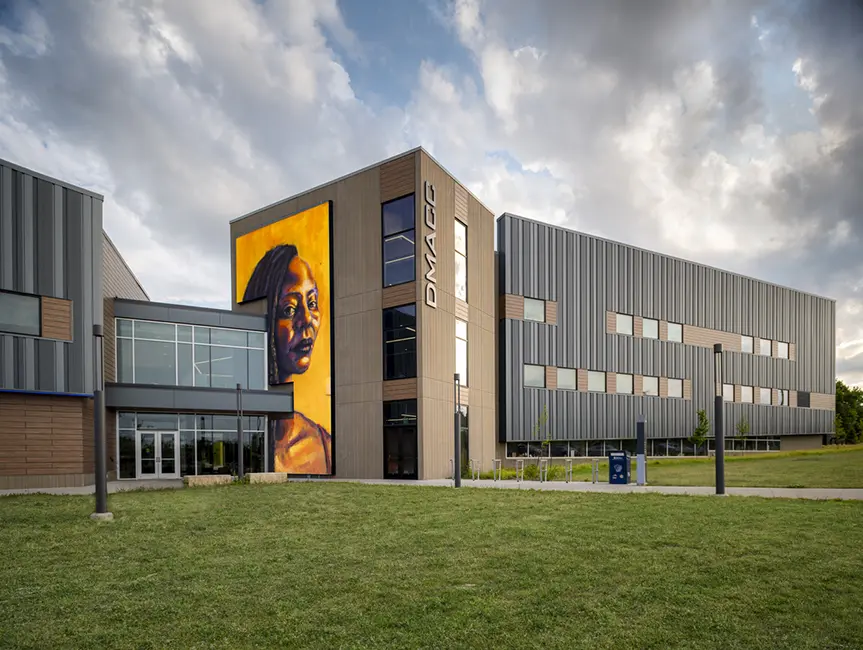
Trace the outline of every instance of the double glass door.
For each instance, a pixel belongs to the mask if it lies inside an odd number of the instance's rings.
[[[180,477],[179,458],[178,432],[148,431],[138,431],[136,440],[137,472],[138,479],[174,479]]]
[[[418,478],[418,461],[417,434],[415,426],[387,426],[384,431],[384,471],[386,479],[409,479],[414,480]]]

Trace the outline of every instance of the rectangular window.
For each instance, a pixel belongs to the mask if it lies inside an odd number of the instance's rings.
[[[797,391],[797,407],[810,408],[810,392],[806,391]]]
[[[784,406],[790,406],[790,391],[786,389],[780,389],[778,392],[779,405]]]
[[[681,324],[669,322],[667,325],[668,341],[677,342],[683,342],[683,327]]]
[[[760,394],[760,404],[765,405],[770,405],[772,402],[771,395],[772,397],[772,391],[767,388],[760,388],[759,392]]]
[[[618,373],[616,376],[616,392],[619,394],[633,394],[633,375],[629,374],[622,374]]]
[[[668,380],[668,398],[683,398],[683,380],[670,378]]]
[[[642,321],[642,334],[643,338],[659,339],[659,321],[654,319],[644,318]]]
[[[745,353],[754,353],[754,341],[753,337],[749,336],[741,336],[741,351]]]
[[[545,301],[529,298],[524,298],[524,316],[525,320],[541,322],[545,321]]]
[[[467,251],[467,227],[456,218],[455,223],[455,297],[467,302],[467,263],[466,259]]]
[[[789,344],[785,342],[777,342],[777,358],[788,359],[789,357]]]
[[[655,376],[643,376],[642,381],[642,391],[644,395],[653,396],[659,396],[659,379]]]
[[[577,390],[577,372],[575,369],[561,368],[557,368],[557,385],[558,389],[573,390]]]
[[[588,371],[588,390],[592,392],[606,392],[606,376],[604,372],[594,371]]]
[[[753,386],[741,386],[741,403],[753,403]]]
[[[0,292],[0,331],[15,334],[34,336],[41,336],[41,302],[38,296],[4,292]]]
[[[456,337],[456,350],[455,371],[459,374],[461,386],[468,386],[468,326],[466,322],[456,319],[456,325],[455,329]]]
[[[524,386],[528,387],[545,388],[545,367],[536,365],[524,365]]]
[[[415,279],[415,199],[413,194],[382,204],[383,258],[384,263],[383,274],[383,286],[387,287],[410,282]]]
[[[416,377],[416,304],[395,307],[383,309],[384,363],[384,380],[390,380]]]
[[[618,314],[616,316],[616,331],[618,334],[633,335],[633,319],[632,315]]]
[[[760,355],[765,356],[771,356],[772,352],[772,344],[771,340],[767,339],[760,339]]]
[[[723,384],[723,397],[724,401],[733,402],[734,400],[734,384]]]

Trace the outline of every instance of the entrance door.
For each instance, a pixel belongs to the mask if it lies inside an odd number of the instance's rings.
[[[401,427],[397,426],[385,427],[384,434],[384,478],[395,479],[414,480],[418,478],[418,456],[416,427],[410,426]]]
[[[167,479],[179,478],[179,449],[177,432],[137,431],[137,476],[141,479],[154,479],[158,478]]]

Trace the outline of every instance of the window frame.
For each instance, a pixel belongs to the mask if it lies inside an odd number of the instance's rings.
[[[405,304],[388,307],[381,310],[382,338],[383,353],[382,354],[382,373],[383,381],[390,381],[417,378],[418,355],[417,338],[417,311],[415,302],[405,303]],[[388,357],[387,352],[387,334],[388,330],[385,324],[386,314],[391,311],[405,308],[406,307],[413,307],[414,329],[413,374],[409,374],[404,376],[390,377],[387,376],[387,361]],[[398,341],[389,341],[392,343]]]
[[[616,316],[615,330],[618,335],[634,336],[634,316],[627,314],[617,313]],[[621,331],[621,319],[628,319],[629,327],[629,331]]]
[[[0,296],[7,295],[17,298],[29,299],[35,301],[36,305],[36,317],[37,323],[36,332],[30,331],[23,331],[12,329],[6,329],[4,323],[0,322],[0,333],[5,335],[31,337],[34,338],[42,338],[43,327],[42,310],[42,296],[40,295],[22,292],[6,290],[0,290]]]
[[[671,378],[667,378],[667,398],[674,399],[683,399],[684,395],[684,380],[679,378]],[[680,395],[672,395],[671,391],[672,381],[676,387],[679,383],[680,391]]]
[[[642,318],[642,338],[650,339],[655,340],[659,340],[660,336],[659,320],[651,318]],[[649,336],[645,335],[645,330],[644,325],[648,322],[655,324],[655,336]]]
[[[759,347],[758,356],[772,357],[772,339],[759,338]],[[764,347],[765,342],[769,346],[767,351],[765,354]]]
[[[741,385],[741,396],[740,403],[754,404],[754,387],[750,385]],[[749,393],[749,399],[746,399],[747,388]]]
[[[545,366],[540,365],[536,364],[529,364],[525,363],[523,366],[522,381],[523,379],[523,387],[526,388],[542,389],[546,388],[546,375]],[[542,385],[528,384],[527,379],[527,368],[538,368],[542,370],[541,376],[542,378]]]
[[[754,336],[741,335],[741,352],[748,354],[755,354],[754,341]],[[746,345],[743,344],[748,341],[750,345],[750,349],[748,350],[745,349]]]
[[[545,316],[546,312],[546,301],[542,299],[538,299],[532,298],[525,296],[523,306],[523,320],[533,322],[539,322],[546,323],[546,318]],[[542,319],[529,318],[527,315],[527,307],[528,301],[535,303],[540,303],[542,307]]]
[[[723,400],[727,402],[735,402],[735,388],[734,384],[723,383]],[[731,393],[730,400],[726,394],[726,389],[730,389]]]
[[[634,394],[634,375],[630,373],[616,373],[616,379],[615,394],[626,394],[630,395]],[[620,391],[620,377],[629,377],[629,391]]]
[[[382,261],[381,274],[382,288],[386,288],[394,286],[400,286],[407,283],[416,281],[417,231],[417,218],[416,213],[417,207],[416,192],[410,192],[406,194],[381,203],[380,213],[381,233],[381,245]],[[396,283],[391,284],[387,284],[386,279],[386,268],[387,262],[385,254],[385,244],[388,239],[410,231],[414,231],[413,244],[413,258],[414,262],[411,266],[412,271],[412,275],[411,279]],[[385,206],[390,204],[407,198],[408,197],[413,197],[414,211],[413,227],[394,232],[389,234],[385,234],[384,212]]]
[[[642,375],[642,395],[646,396],[655,397],[659,397],[660,393],[659,388],[659,377],[651,375]],[[655,393],[650,393],[646,392],[644,388],[644,379],[650,379],[655,380]]]
[[[578,376],[577,369],[569,368],[557,368],[557,388],[561,390],[578,391]],[[561,385],[561,372],[565,372],[568,377],[571,373],[573,380],[571,387]]]
[[[759,387],[759,405],[773,405],[772,389],[761,387]],[[765,392],[767,397],[765,402]]]
[[[596,371],[588,370],[587,373],[588,388],[588,392],[601,393],[607,393],[607,375],[605,371]],[[591,387],[591,377],[601,376],[602,378],[603,387],[600,391]]]
[[[790,355],[790,345],[788,342],[780,341],[776,341],[777,345],[777,354],[776,358],[785,359],[789,359]],[[783,345],[784,347],[784,355],[783,352]]]
[[[684,339],[684,327],[682,323],[667,321],[667,336],[666,338],[667,342],[674,342],[682,344]],[[671,334],[672,326],[680,327],[680,338],[679,340],[671,338]]]

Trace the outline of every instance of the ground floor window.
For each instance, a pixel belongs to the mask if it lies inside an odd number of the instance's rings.
[[[614,451],[628,451],[634,456],[636,452],[636,439],[610,439],[608,440],[574,441],[555,441],[545,444],[538,442],[507,442],[507,457],[537,458],[542,457],[603,457]],[[671,457],[688,456],[705,456],[715,451],[715,441],[709,438],[706,444],[697,445],[687,439],[648,439],[646,451],[648,456]],[[726,452],[744,452],[779,451],[781,441],[777,438],[735,438],[725,440]]]
[[[238,470],[238,441],[236,416],[213,414],[119,412],[117,418],[118,478],[178,478],[184,476],[221,474],[236,474]],[[265,434],[266,418],[262,416],[244,416],[243,421],[243,449],[245,470],[249,472],[265,472]]]
[[[416,399],[391,401],[383,403],[384,443],[384,477],[391,479],[418,479],[417,408]]]

